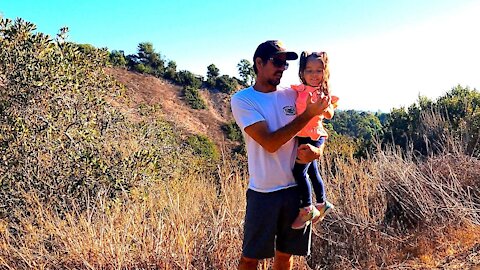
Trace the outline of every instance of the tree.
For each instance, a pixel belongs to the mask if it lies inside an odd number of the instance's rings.
[[[76,45],[80,51],[86,55],[88,55],[94,53],[97,49],[97,48],[90,44],[76,44]]]
[[[112,50],[112,51],[109,55],[109,61],[112,66],[121,67],[125,67],[127,63],[124,53],[124,51],[122,50],[116,51],[118,50]]]
[[[207,68],[207,78],[206,83],[208,87],[215,87],[215,83],[217,78],[219,75],[219,70],[214,64],[210,64]]]
[[[170,60],[167,65],[164,76],[166,79],[175,80],[176,78],[176,72],[177,66],[175,61],[171,60]]]
[[[470,154],[480,151],[479,138],[479,127],[478,122],[480,111],[480,93],[475,90],[471,90],[467,87],[465,88],[458,85],[434,102],[425,97],[419,96],[418,101],[410,106],[406,109],[403,107],[399,109],[393,109],[385,121],[384,132],[384,142],[390,143],[392,142],[404,148],[410,147],[422,154],[427,154],[429,150],[440,151],[445,146],[442,140],[446,138],[457,139],[464,142],[469,146],[465,149]]]
[[[138,56],[141,62],[142,62],[146,65],[150,66],[152,68],[152,72],[157,76],[162,76],[164,72],[165,68],[164,65],[164,61],[161,56],[160,53],[154,51],[152,43],[148,42],[143,42],[138,45]]]
[[[219,76],[219,70],[214,64],[210,64],[207,68],[208,69],[207,74],[207,78],[215,78]]]
[[[241,79],[242,79],[242,83],[244,86],[248,86],[252,85],[255,79],[255,73],[252,65],[248,60],[244,59],[243,59],[237,64],[237,68]]]
[[[184,86],[191,86],[196,89],[200,88],[202,84],[202,79],[199,77],[198,77],[191,72],[186,70],[180,70],[176,75],[176,82]]]
[[[138,53],[135,55],[128,55],[126,60],[127,60],[129,68],[138,71],[138,72],[151,74],[157,77],[163,76],[165,71],[164,61],[160,53],[155,52],[152,43],[148,42],[143,42],[138,45]]]
[[[215,82],[215,85],[218,90],[224,93],[230,94],[235,92],[236,91],[238,86],[237,81],[236,79],[231,77],[227,75],[223,75],[219,77],[218,77]]]

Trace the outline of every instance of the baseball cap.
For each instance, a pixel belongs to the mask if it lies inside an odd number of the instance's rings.
[[[296,60],[298,57],[297,53],[289,51],[286,51],[286,50],[282,42],[278,40],[269,40],[260,44],[257,48],[254,54],[253,61],[255,64],[255,60],[258,56],[262,59],[267,59],[274,55],[279,54],[285,53],[286,55],[286,60]]]

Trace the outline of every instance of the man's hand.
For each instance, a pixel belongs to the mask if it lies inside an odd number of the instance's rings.
[[[324,144],[323,144],[318,148],[309,144],[303,144],[298,147],[297,153],[297,157],[296,162],[302,164],[306,164],[313,161],[313,160],[317,159],[323,154],[323,150]]]
[[[318,98],[316,102],[312,102],[311,97],[310,95],[307,99],[307,105],[305,110],[305,114],[306,112],[310,118],[317,115],[322,115],[330,105],[331,103],[331,97],[327,95],[328,96],[323,96]]]

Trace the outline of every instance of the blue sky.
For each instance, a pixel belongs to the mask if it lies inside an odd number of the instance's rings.
[[[12,19],[20,17],[37,25],[39,31],[54,36],[62,26],[69,26],[69,40],[78,43],[88,43],[98,47],[106,47],[110,50],[124,50],[126,54],[135,53],[138,43],[148,41],[167,59],[176,61],[179,70],[185,69],[204,76],[208,65],[215,64],[222,74],[238,76],[236,65],[242,59],[252,60],[253,52],[258,44],[268,39],[281,39],[289,49],[299,52],[304,50],[329,52],[331,66],[331,81],[332,91],[341,98],[340,109],[379,110],[388,112],[391,108],[411,105],[420,94],[434,99],[458,84],[480,89],[480,36],[477,31],[480,24],[480,0],[404,0],[400,1],[360,0],[315,1],[309,0],[293,1],[279,0],[208,1],[204,0],[146,1],[131,1],[85,0],[81,1],[59,0],[38,1],[0,0],[0,11],[3,16]],[[298,63],[292,63],[282,79],[282,86],[298,83],[297,73]]]

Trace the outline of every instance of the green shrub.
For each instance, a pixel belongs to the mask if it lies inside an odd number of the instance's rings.
[[[142,63],[134,65],[133,70],[138,72],[141,73],[145,73],[149,74],[152,73],[152,70],[150,66],[147,66]]]
[[[203,79],[200,77],[195,76],[192,72],[184,70],[180,71],[176,74],[176,82],[181,85],[186,86],[190,86],[197,89],[201,87]]]
[[[164,75],[163,75],[165,79],[167,79],[175,81],[177,80],[176,78],[177,74],[176,69],[177,67],[176,62],[171,60],[172,61],[169,61],[165,70],[165,71]]]
[[[237,124],[235,123],[237,122],[232,121],[222,126],[222,129],[225,133],[228,139],[232,140],[233,141],[243,142],[243,136],[241,130]]]
[[[112,50],[112,51],[109,55],[109,62],[112,66],[119,67],[125,67],[127,63],[124,53],[122,50],[118,51],[116,50]]]
[[[200,95],[199,90],[190,86],[186,86],[183,90],[184,95],[187,102],[193,109],[206,109],[207,107],[205,102]]]
[[[12,222],[30,214],[25,206],[32,196],[52,206],[57,213],[64,213],[74,207],[80,211],[87,208],[92,199],[101,196],[112,199],[127,193],[135,187],[151,185],[157,181],[176,178],[185,173],[202,171],[205,167],[193,166],[190,162],[200,159],[193,155],[191,147],[179,140],[181,133],[165,121],[152,119],[132,122],[118,110],[106,103],[106,99],[115,99],[123,93],[120,85],[104,73],[109,53],[103,50],[90,50],[87,55],[74,44],[64,41],[65,31],[61,32],[56,40],[52,41],[46,34],[34,33],[35,25],[17,18],[16,22],[0,20],[0,101],[0,202],[0,217]],[[210,156],[216,153],[200,140],[195,149]],[[156,109],[141,105],[138,114]]]
[[[191,135],[187,140],[188,145],[190,146],[194,154],[207,159],[212,160],[218,160],[219,158],[219,154],[217,149],[214,143],[207,137],[203,135]]]
[[[224,93],[230,94],[235,92],[237,90],[238,86],[237,80],[227,75],[223,75],[217,78],[216,77],[215,85],[218,90]]]

